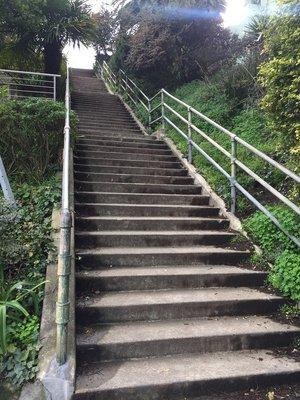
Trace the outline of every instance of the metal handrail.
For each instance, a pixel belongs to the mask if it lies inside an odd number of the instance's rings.
[[[68,67],[67,69],[65,104],[66,116],[65,116],[64,139],[63,164],[62,183],[62,204],[60,228],[60,244],[58,262],[58,294],[56,307],[57,340],[56,347],[57,361],[59,365],[65,364],[67,357],[67,339],[69,319],[69,313],[70,307],[69,294],[71,267],[71,236],[72,222],[73,218],[70,206],[70,168],[71,146],[70,117],[70,72]]]
[[[239,168],[263,187],[271,193],[281,202],[287,206],[297,214],[300,215],[300,208],[243,163],[242,161],[238,160],[237,152],[238,144],[246,149],[299,184],[300,182],[300,176],[282,165],[235,134],[222,126],[188,104],[163,89],[157,92],[153,97],[149,98],[138,86],[133,80],[129,78],[123,70],[120,70],[120,74],[125,78],[121,81],[125,83],[125,87],[121,85],[124,92],[133,102],[137,106],[137,99],[141,105],[145,105],[138,95],[135,101],[127,91],[132,91],[132,86],[136,89],[140,95],[147,99],[148,105],[148,123],[149,129],[161,120],[163,132],[167,124],[177,131],[187,142],[188,146],[188,160],[191,164],[193,160],[193,149],[199,153],[230,181],[231,201],[231,213],[236,214],[237,189],[241,193],[261,211],[288,237],[300,248],[300,239],[291,234],[285,229],[274,215],[238,182],[237,177],[237,167]],[[231,172],[229,173],[210,156],[193,140],[192,135],[193,131],[197,133],[215,148],[227,157],[230,161]],[[231,142],[231,152],[228,151],[192,122],[193,115],[199,117],[204,121],[228,136]],[[182,106],[186,108],[187,114],[185,117],[175,110],[166,102],[166,98],[171,99]],[[187,126],[187,134],[169,118],[165,115],[167,110],[178,118]],[[159,109],[161,110],[161,115],[153,120],[152,116],[153,112]],[[113,74],[106,62],[104,67],[108,74]],[[159,105],[152,103],[160,96],[161,100]],[[103,78],[105,81],[105,74]],[[117,81],[115,85],[117,88]]]
[[[16,70],[0,69],[0,86],[4,86],[8,88],[7,98],[20,98],[33,97],[50,98],[56,101],[57,97],[57,79],[61,76],[57,74],[51,74],[38,72],[20,71]],[[39,89],[47,89],[43,91]],[[33,90],[35,88],[38,90]],[[29,90],[29,88],[33,88]]]

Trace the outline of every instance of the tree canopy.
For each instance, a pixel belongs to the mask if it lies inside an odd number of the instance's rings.
[[[87,44],[92,40],[94,29],[94,22],[92,18],[90,7],[87,4],[86,0],[0,0],[0,38],[2,38],[0,46],[0,51],[7,52],[11,49],[13,49],[14,54],[21,52],[26,53],[34,59],[39,60],[42,54],[44,65],[44,71],[50,73],[58,73],[61,65],[63,48],[67,43],[71,43],[75,45],[82,43]]]

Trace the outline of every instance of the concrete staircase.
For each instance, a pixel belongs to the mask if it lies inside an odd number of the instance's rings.
[[[269,317],[284,302],[281,298],[262,289],[266,274],[245,268],[242,264],[249,258],[249,252],[234,250],[229,244],[236,234],[229,230],[229,222],[220,215],[220,210],[210,205],[210,199],[193,181],[178,159],[164,142],[143,134],[118,97],[108,93],[103,83],[94,77],[92,71],[72,70],[73,108],[78,112],[80,123],[80,137],[76,145],[75,160],[77,280],[77,381],[75,399],[102,400],[168,400],[199,397],[212,391],[221,392],[258,385],[278,384],[300,379],[300,367],[293,359],[271,350],[289,346],[299,333],[299,328],[274,321]]]

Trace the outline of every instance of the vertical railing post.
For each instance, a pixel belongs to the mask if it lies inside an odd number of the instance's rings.
[[[71,234],[72,220],[70,211],[66,209],[61,212],[61,223],[60,228],[61,232],[60,239],[60,247],[58,261],[58,288],[57,311],[56,317],[57,329],[57,361],[59,365],[65,364],[67,360],[67,346],[68,334],[69,312],[70,306],[69,295],[69,291],[71,268],[71,249],[70,245],[71,241]]]
[[[152,120],[151,109],[151,102],[149,98],[148,101],[148,131],[150,135],[151,131],[151,124]]]
[[[191,163],[192,163],[193,158],[192,153],[193,148],[192,143],[192,127],[191,129],[192,121],[192,116],[191,107],[188,107],[188,162]]]
[[[237,169],[236,165],[237,151],[237,143],[236,138],[235,136],[231,138],[231,177],[230,181],[231,195],[231,213],[235,214],[236,212],[236,207],[237,197],[236,199],[237,193],[235,184],[236,182],[236,175]]]
[[[165,133],[165,112],[164,97],[164,93],[162,89],[161,94],[161,103],[162,119],[162,129],[164,135]]]
[[[57,80],[56,82],[57,77],[55,76],[52,78],[54,79],[53,84],[53,100],[56,101],[57,97],[57,92],[56,94],[57,88]]]
[[[16,205],[15,199],[10,185],[9,180],[7,176],[3,161],[2,160],[1,155],[0,157],[0,185],[4,194],[4,197],[8,203],[15,207]]]

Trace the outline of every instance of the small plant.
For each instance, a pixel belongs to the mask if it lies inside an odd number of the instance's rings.
[[[7,340],[11,326],[9,326],[9,322],[20,319],[21,316],[29,317],[28,311],[24,308],[23,303],[26,297],[31,297],[34,305],[34,311],[38,313],[39,300],[36,292],[38,288],[44,284],[44,282],[40,283],[37,285],[33,285],[27,282],[20,281],[13,284],[11,284],[4,279],[4,268],[0,264],[0,354],[6,355],[8,349]]]
[[[285,304],[281,307],[280,311],[283,316],[287,319],[294,319],[300,317],[300,308],[297,306],[295,305]]]
[[[296,301],[300,301],[300,254],[298,254],[288,250],[286,250],[278,257],[272,270],[271,271],[269,278],[270,283],[276,288],[282,291],[283,294],[287,296]]]
[[[27,316],[24,321],[20,322],[13,321],[10,325],[10,329],[8,337],[9,344],[5,355],[0,356],[1,365],[0,369],[0,373],[14,385],[20,387],[25,382],[32,380],[38,371],[37,363],[40,346],[38,341],[39,327],[39,319],[35,316]]]

